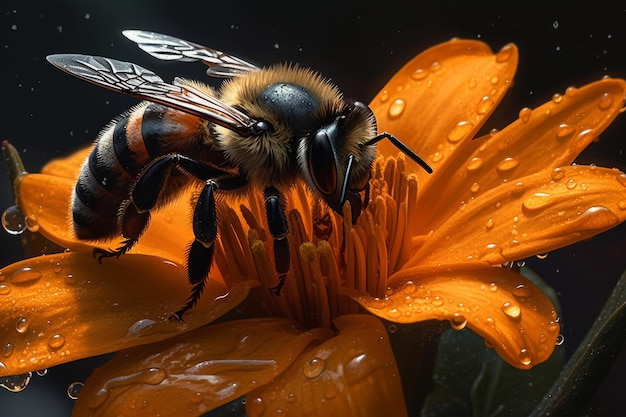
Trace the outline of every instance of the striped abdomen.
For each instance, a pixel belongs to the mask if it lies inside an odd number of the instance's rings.
[[[198,118],[158,104],[144,102],[114,121],[111,125],[100,134],[90,155],[83,164],[72,198],[72,212],[75,235],[80,239],[91,240],[110,239],[120,235],[121,229],[119,219],[123,210],[129,202],[129,195],[137,177],[152,160],[169,153],[178,153],[196,158],[200,158],[210,164],[222,162],[222,153],[214,148],[214,141],[206,122]],[[173,172],[164,190],[154,191],[168,197],[182,188],[190,179],[179,172]]]

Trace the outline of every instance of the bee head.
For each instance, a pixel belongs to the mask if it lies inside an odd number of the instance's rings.
[[[361,102],[355,101],[349,103],[333,120],[314,131],[306,138],[300,142],[298,153],[298,160],[303,176],[313,190],[317,191],[331,208],[341,215],[344,202],[349,200],[352,212],[352,221],[356,222],[363,208],[367,205],[371,167],[375,157],[376,147],[366,142],[376,136],[377,129],[374,115],[370,108]],[[360,194],[365,191],[364,199]]]

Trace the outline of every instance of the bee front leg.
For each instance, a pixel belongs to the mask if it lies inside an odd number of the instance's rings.
[[[280,295],[281,290],[284,285],[286,276],[290,268],[290,250],[287,237],[289,230],[287,218],[284,209],[283,201],[280,193],[275,187],[271,186],[266,188],[264,192],[266,213],[270,233],[274,239],[274,254],[275,266],[279,281],[278,284],[270,289],[274,295]]]

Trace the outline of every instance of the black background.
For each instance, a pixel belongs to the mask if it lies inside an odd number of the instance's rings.
[[[298,62],[319,71],[339,85],[346,95],[368,102],[400,66],[423,49],[454,37],[481,39],[496,50],[511,41],[520,48],[520,63],[514,85],[497,112],[487,123],[487,128],[501,128],[516,118],[520,108],[537,106],[571,85],[579,86],[607,75],[626,78],[626,4],[622,2],[484,2],[480,3],[437,1],[421,4],[416,1],[346,2],[322,0],[313,2],[211,1],[4,1],[0,5],[0,61],[2,109],[0,113],[0,140],[9,140],[21,151],[28,171],[36,172],[48,160],[90,143],[109,120],[136,102],[132,99],[97,88],[57,71],[44,60],[47,54],[72,52],[108,56],[141,64],[168,80],[177,75],[206,81],[203,65],[162,63],[149,57],[120,35],[122,29],[144,29],[170,34],[235,54],[262,67],[280,61]],[[550,253],[545,260],[530,259],[529,263],[558,291],[562,304],[565,342],[568,356],[582,339],[626,264],[626,229],[625,224],[592,240]],[[87,365],[56,367],[43,378],[36,378],[24,394],[0,394],[0,415],[32,414],[33,395],[45,390],[49,396],[38,405],[49,416],[68,415],[71,404],[64,391],[72,380],[85,380]],[[576,162],[626,169],[624,150],[626,123],[623,115]],[[624,353],[590,405],[590,415],[620,415],[626,411],[619,396],[625,375]],[[0,232],[1,266],[22,258],[19,238]],[[14,203],[4,169],[0,169],[0,206],[4,209]]]

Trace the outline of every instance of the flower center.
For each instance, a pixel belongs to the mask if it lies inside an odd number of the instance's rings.
[[[273,240],[266,230],[262,194],[254,194],[239,206],[240,216],[231,203],[220,202],[220,237],[216,247],[215,263],[228,286],[233,286],[242,280],[257,279],[262,283],[258,303],[268,313],[297,320],[308,327],[330,327],[333,319],[339,315],[360,312],[360,306],[348,296],[356,292],[365,292],[376,297],[384,297],[388,277],[406,262],[412,250],[413,218],[406,214],[413,212],[417,194],[417,176],[407,175],[404,157],[384,159],[380,157],[375,161],[371,183],[371,199],[356,223],[352,224],[349,202],[343,207],[343,216],[337,215],[310,194],[302,184],[297,184],[287,195],[290,232],[288,237],[291,250],[291,267],[280,297],[272,295],[268,289],[278,284],[273,264]]]

